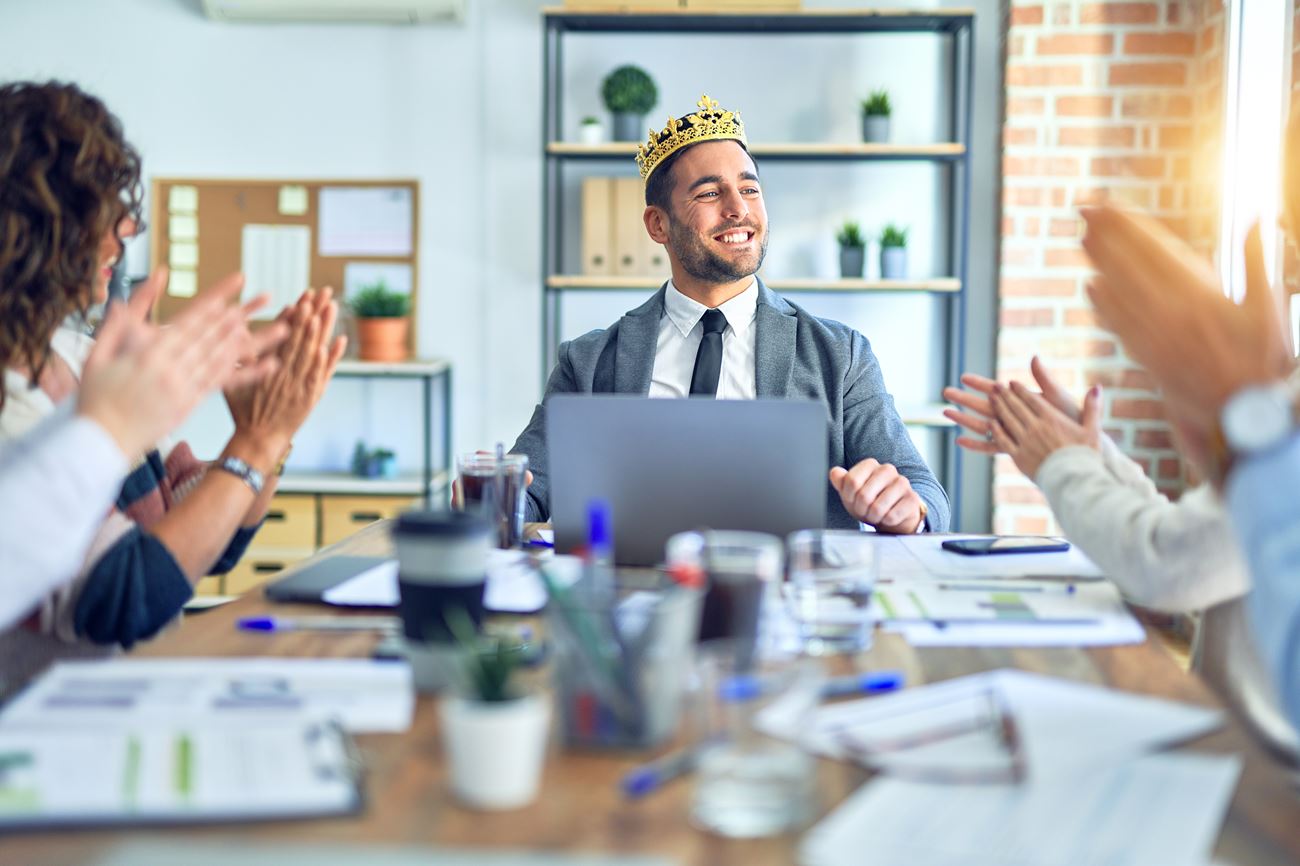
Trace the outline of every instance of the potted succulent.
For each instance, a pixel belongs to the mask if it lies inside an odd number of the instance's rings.
[[[862,131],[863,141],[867,143],[887,143],[890,138],[890,128],[891,104],[888,92],[883,89],[877,89],[866,99],[862,101]]]
[[[888,224],[883,229],[880,237],[881,255],[880,267],[882,279],[893,280],[899,280],[906,279],[908,275],[907,248],[906,250],[908,229],[899,227],[893,224]]]
[[[580,141],[585,144],[593,145],[602,143],[605,139],[604,127],[599,118],[592,116],[587,116],[582,119],[580,126]]]
[[[409,324],[410,297],[406,294],[389,289],[385,281],[381,281],[362,287],[350,301],[349,305],[357,319],[359,342],[359,357],[363,360],[388,362],[405,360],[408,354],[407,343]]]
[[[453,793],[468,807],[493,810],[521,808],[536,799],[547,748],[551,704],[539,694],[522,691],[515,681],[515,673],[526,656],[526,647],[497,637],[476,634],[468,613],[458,610],[447,613],[447,623],[456,638],[458,650],[452,676],[453,692],[439,702],[443,742],[448,757]]]
[[[602,82],[602,95],[605,106],[613,114],[613,136],[615,141],[638,141],[644,133],[644,117],[657,103],[658,96],[656,84],[647,72],[636,66],[624,65],[611,72]]]
[[[865,258],[865,241],[859,223],[855,221],[846,221],[837,234],[837,239],[839,247],[841,277],[846,278],[861,278],[863,274]]]
[[[351,462],[353,474],[366,478],[391,478],[396,477],[396,455],[392,450],[381,448],[369,450],[362,441],[358,441],[354,449]]]

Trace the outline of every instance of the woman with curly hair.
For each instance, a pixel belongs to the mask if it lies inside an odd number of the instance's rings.
[[[69,584],[49,596],[20,625],[0,635],[0,694],[10,693],[56,658],[102,654],[152,636],[174,619],[202,576],[227,570],[239,559],[261,522],[275,488],[275,475],[295,434],[321,396],[344,349],[343,339],[331,336],[338,310],[328,289],[308,292],[277,319],[288,332],[275,371],[259,381],[225,391],[236,429],[217,461],[205,466],[184,443],[167,444],[136,456],[113,509],[100,527],[81,570]],[[83,321],[89,307],[105,301],[111,269],[140,221],[142,191],[139,154],[125,141],[120,123],[101,102],[73,85],[18,83],[0,87],[0,288],[0,442],[15,440],[55,413],[57,404],[75,395],[93,342],[64,320]],[[243,278],[236,273],[213,290],[234,295]],[[160,272],[151,291],[157,291],[167,276]]]
[[[245,324],[247,309],[229,305],[230,296],[206,291],[163,330],[145,320],[160,284],[153,280],[134,293],[130,301],[111,308],[86,361],[74,411],[57,413],[23,436],[0,449],[0,503],[6,518],[0,521],[0,630],[22,619],[48,593],[76,575],[83,556],[118,495],[132,456],[148,451],[214,389],[254,382],[273,370],[278,361],[273,354],[260,356],[258,363],[238,365],[240,359],[272,347],[285,336],[285,328],[264,329],[251,346]]]

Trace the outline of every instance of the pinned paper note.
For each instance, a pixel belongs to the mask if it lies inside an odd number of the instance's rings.
[[[388,290],[408,295],[412,294],[412,269],[410,265],[397,263],[348,262],[344,268],[344,298],[353,298],[362,288],[382,282]]]
[[[276,317],[282,308],[292,304],[309,285],[311,230],[309,226],[248,224],[243,227],[241,268],[246,280],[242,298],[247,301],[263,293],[270,295],[271,302],[256,314],[253,318],[268,319]]]
[[[279,188],[279,212],[283,215],[302,215],[306,213],[308,208],[308,192],[306,186],[296,185],[284,185]]]
[[[196,216],[183,214],[172,214],[169,219],[168,239],[172,242],[181,241],[197,241],[198,235],[198,221]]]
[[[169,250],[169,266],[174,269],[195,269],[198,265],[199,255],[197,242],[177,242],[171,244]]]
[[[413,242],[413,198],[411,190],[403,187],[324,187],[319,192],[319,254],[324,256],[364,255],[379,256],[406,256],[411,254]]]
[[[194,297],[197,293],[197,273],[193,270],[175,269],[170,272],[167,292],[169,296],[187,298]]]
[[[178,185],[170,188],[168,200],[168,208],[171,213],[193,214],[197,212],[198,204],[198,188],[190,185]]]

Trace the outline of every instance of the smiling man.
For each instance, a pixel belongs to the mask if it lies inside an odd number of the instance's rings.
[[[694,113],[672,120],[638,149],[637,159],[645,186],[644,222],[651,239],[667,248],[673,277],[655,295],[607,329],[594,331],[561,345],[545,397],[558,393],[629,393],[659,398],[694,397],[725,399],[782,398],[819,400],[827,408],[830,427],[827,523],[842,529],[866,523],[885,533],[947,530],[950,510],[946,494],[916,450],[886,390],[878,364],[865,337],[841,323],[815,317],[769,290],[756,276],[769,245],[768,221],[758,168],[748,151],[740,113],[723,110],[705,95]],[[528,455],[535,478],[528,491],[527,520],[547,520],[550,514],[544,403],[511,449]]]

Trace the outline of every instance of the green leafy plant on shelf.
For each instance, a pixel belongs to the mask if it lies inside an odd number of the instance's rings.
[[[512,683],[514,675],[525,659],[524,645],[497,637],[478,634],[467,612],[459,607],[446,611],[446,623],[458,646],[458,666],[456,676],[461,692],[466,698],[487,703],[502,703],[516,699],[522,696]]]
[[[608,110],[615,113],[627,113],[641,115],[648,113],[657,103],[658,94],[655,82],[645,70],[633,65],[626,65],[613,70],[604,80],[602,86],[602,97]]]
[[[891,113],[891,103],[888,91],[884,89],[877,89],[870,94],[868,98],[862,101],[863,114],[867,116],[874,116],[889,117]]]
[[[588,115],[582,118],[581,124],[585,126],[590,125],[599,125],[600,121],[597,117]]]
[[[886,225],[882,231],[880,239],[881,248],[898,247],[907,247],[907,237],[909,229],[905,227],[900,227],[892,223]]]
[[[852,248],[860,248],[865,247],[865,239],[862,233],[860,225],[857,221],[846,221],[837,233],[837,241],[841,247]]]
[[[348,303],[354,314],[359,318],[400,318],[408,315],[410,308],[410,297],[406,294],[389,289],[385,281],[381,280],[375,283],[362,287]]]

